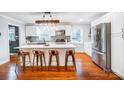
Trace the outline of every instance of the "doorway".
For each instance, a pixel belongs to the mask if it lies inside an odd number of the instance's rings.
[[[10,55],[17,53],[19,50],[20,49],[16,49],[14,48],[19,46],[19,27],[17,26],[10,25],[8,26],[9,28],[9,46],[10,50],[9,48],[10,52]]]

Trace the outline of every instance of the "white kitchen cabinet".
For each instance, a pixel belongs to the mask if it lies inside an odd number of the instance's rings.
[[[122,33],[122,28],[124,28],[124,12],[120,12],[118,13],[113,13],[112,16],[112,21],[111,19],[112,23],[112,33]]]
[[[92,50],[92,43],[90,42],[85,42],[84,45],[84,52],[90,56],[91,56]]]
[[[111,42],[111,69],[116,73],[122,77],[124,78],[124,37],[122,40],[121,34],[119,35],[112,35]]]
[[[37,34],[36,26],[26,26],[26,36],[36,36]]]
[[[124,40],[123,36],[124,32],[123,34],[122,30],[124,27],[124,13],[113,13],[112,17],[111,26],[112,30],[111,37],[111,68],[113,72],[114,72],[124,79]]]
[[[71,26],[66,26],[66,34],[67,36],[71,36],[71,32],[72,30]]]

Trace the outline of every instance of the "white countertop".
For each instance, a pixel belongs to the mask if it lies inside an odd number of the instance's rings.
[[[49,43],[49,46],[41,45],[23,45],[19,47],[15,47],[21,49],[35,49],[33,48],[37,49],[35,48],[42,49],[63,49],[76,48],[76,46],[72,44],[68,43],[64,44],[61,44]]]

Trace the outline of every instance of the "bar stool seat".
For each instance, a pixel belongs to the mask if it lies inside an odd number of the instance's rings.
[[[65,59],[65,70],[67,70],[68,57],[71,56],[72,58],[73,65],[75,69],[76,72],[76,67],[75,56],[74,58],[75,51],[73,50],[66,50]]]
[[[57,69],[59,72],[59,52],[56,50],[50,50],[49,53],[49,59],[48,72],[51,66],[53,56],[55,56],[57,65]]]
[[[41,69],[42,71],[43,64],[42,59],[44,59],[45,68],[46,66],[45,53],[43,51],[33,50],[33,56],[34,54],[33,61],[33,67],[34,69],[35,57],[36,59],[36,63],[38,68],[39,59],[40,59]]]
[[[19,52],[18,55],[22,55],[20,56],[26,55],[30,55],[30,53],[28,52]]]
[[[22,59],[23,69],[24,72],[26,68],[26,63],[29,62],[31,67],[31,61],[30,54],[31,53],[20,50],[17,54],[17,60],[15,70],[16,71],[18,64],[18,62],[21,56]],[[26,57],[28,57],[28,61],[26,61]]]

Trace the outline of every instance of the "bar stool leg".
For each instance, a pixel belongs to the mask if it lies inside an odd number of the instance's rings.
[[[42,64],[43,66],[42,61],[42,54],[40,57],[41,69],[42,71]]]
[[[43,54],[44,62],[46,68],[46,65],[45,54]]]
[[[66,55],[65,58],[65,70],[67,70],[67,65],[68,59],[68,55]]]
[[[38,71],[38,57],[39,59],[38,54],[36,57],[37,69]]]
[[[33,69],[34,71],[34,66],[35,56],[34,54],[33,61]]]
[[[58,72],[59,70],[59,57],[60,56],[56,55],[57,66]]]
[[[73,64],[75,68],[75,72],[76,71],[76,67],[75,58],[73,54],[72,56]]]
[[[51,67],[52,55],[50,55],[49,61],[48,72],[50,67]]]
[[[18,64],[19,58],[18,54],[17,56],[16,64],[15,68],[15,72],[16,72]]]
[[[22,56],[23,66],[23,70],[25,73],[25,56]]]
[[[33,70],[33,69],[31,61],[30,55],[28,55],[31,68],[32,68],[32,72]]]

